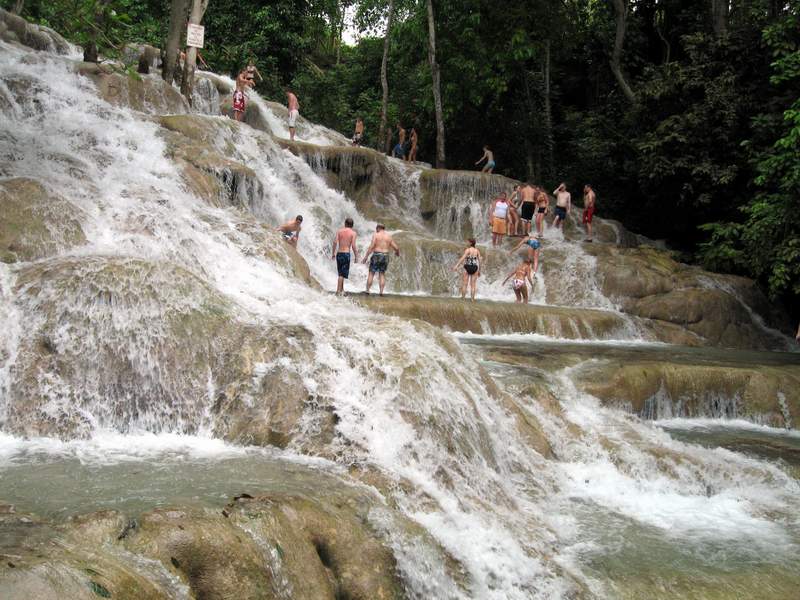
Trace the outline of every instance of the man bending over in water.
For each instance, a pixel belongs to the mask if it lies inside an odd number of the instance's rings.
[[[512,288],[515,294],[517,303],[528,303],[529,299],[526,279],[530,284],[532,290],[534,284],[531,275],[531,260],[528,258],[518,264],[515,268],[506,278],[503,282],[503,286],[507,283],[509,279],[512,279]]]
[[[496,165],[493,153],[488,145],[483,146],[484,154],[475,164],[477,166],[486,159],[486,163],[481,172],[484,173],[492,173]]]
[[[336,235],[333,244],[332,259],[336,259],[338,276],[337,289],[337,295],[343,295],[344,279],[349,278],[350,263],[351,259],[350,255],[351,249],[356,263],[358,260],[358,256],[356,244],[356,233],[353,229],[353,219],[348,217],[344,223],[344,227],[339,230]]]
[[[510,251],[510,254],[514,254],[525,244],[527,251],[527,257],[533,264],[533,277],[535,277],[538,271],[539,259],[539,255],[541,246],[541,242],[533,235],[528,235],[522,240]]]
[[[385,231],[385,226],[377,223],[376,232],[373,236],[371,243],[363,258],[362,263],[365,263],[372,253],[369,266],[369,271],[366,289],[366,293],[369,294],[375,273],[379,274],[379,285],[380,295],[382,296],[384,292],[385,282],[385,273],[388,266],[388,257],[390,249],[395,251],[396,256],[400,257],[400,252],[398,247],[389,233]]]
[[[556,204],[555,211],[556,217],[553,224],[556,228],[560,227],[566,219],[567,214],[571,211],[571,195],[566,188],[566,184],[562,182],[553,192],[556,197]]]
[[[281,232],[284,240],[296,248],[298,242],[301,229],[301,225],[303,221],[303,218],[300,214],[295,219],[284,224],[276,229]]]

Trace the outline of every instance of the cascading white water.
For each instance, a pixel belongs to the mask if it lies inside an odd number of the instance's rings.
[[[76,247],[65,243],[59,255],[0,267],[0,318],[11,325],[0,344],[0,428],[21,408],[19,347],[34,340],[44,341],[54,356],[82,357],[79,367],[86,380],[42,369],[31,382],[46,401],[42,414],[78,410],[85,420],[84,436],[102,436],[110,430],[141,435],[128,438],[135,446],[144,433],[213,435],[211,409],[222,374],[210,367],[199,372],[170,372],[163,345],[174,342],[170,319],[225,313],[231,321],[266,330],[281,324],[302,327],[311,333],[311,353],[287,366],[314,397],[331,399],[338,423],[329,452],[341,465],[375,467],[393,484],[390,494],[402,513],[423,527],[436,545],[398,528],[385,512],[372,513],[373,526],[386,532],[411,597],[510,599],[575,597],[575,580],[586,582],[599,597],[608,592],[582,571],[580,544],[587,502],[660,531],[705,539],[721,533],[742,548],[755,541],[794,548],[765,514],[785,514],[799,488],[777,466],[671,442],[667,436],[604,408],[570,388],[568,373],[553,383],[566,407],[562,416],[532,400],[523,407],[543,424],[557,459],[547,460],[532,448],[509,409],[510,399],[487,384],[475,358],[432,328],[371,313],[291,279],[284,266],[259,254],[260,238],[243,227],[244,216],[233,208],[212,208],[184,187],[178,169],[165,156],[167,146],[156,123],[100,100],[90,82],[73,73],[62,60],[38,58],[37,85],[15,94],[9,88],[0,131],[1,176],[33,178],[74,206],[87,241]],[[305,160],[280,148],[270,136],[245,126],[230,128],[224,117],[205,117],[203,126],[215,133],[215,145],[254,171],[259,184],[246,192],[246,209],[272,227],[300,212],[305,218],[299,248],[315,277],[330,290],[336,277],[329,255],[333,233],[346,216],[354,217],[359,235],[367,237],[375,223],[361,216],[351,200],[327,187]],[[0,46],[0,81],[20,80],[29,69],[24,51]],[[132,381],[104,381],[104,370],[114,371],[115,363],[89,364],[110,357],[137,375]],[[301,451],[317,424],[309,414],[290,449]],[[4,434],[5,456],[19,457],[28,442]],[[462,566],[465,580],[452,573],[437,545]],[[677,527],[681,509],[693,518],[686,528]],[[361,285],[366,272],[356,267],[351,285]],[[666,466],[656,458],[660,451],[671,455]],[[214,347],[191,355],[214,356]],[[625,491],[621,500],[612,493],[614,486]]]

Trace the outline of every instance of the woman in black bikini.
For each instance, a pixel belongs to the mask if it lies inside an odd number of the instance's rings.
[[[465,298],[467,287],[469,285],[471,294],[471,298],[474,302],[477,288],[477,280],[480,275],[481,255],[478,249],[475,247],[476,243],[476,239],[468,239],[469,245],[464,252],[457,264],[452,268],[455,272],[459,267],[463,265],[464,271],[462,280],[461,295],[462,299]]]

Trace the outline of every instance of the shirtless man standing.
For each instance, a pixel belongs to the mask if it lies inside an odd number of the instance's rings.
[[[405,159],[406,130],[402,126],[400,123],[397,123],[398,142],[395,146],[393,150],[393,157],[401,159]]]
[[[344,279],[349,278],[349,273],[351,260],[350,253],[352,251],[355,261],[358,262],[358,254],[356,244],[356,233],[353,229],[353,219],[349,217],[345,219],[344,226],[337,233],[334,239],[331,259],[336,259],[338,276],[337,287],[337,295],[343,295]]]
[[[492,173],[496,165],[493,153],[488,145],[483,146],[484,154],[475,164],[477,166],[486,159],[486,163],[482,169],[481,173]]]
[[[299,102],[295,94],[289,89],[286,90],[288,114],[288,126],[290,134],[290,141],[295,139],[296,122],[299,115],[299,109],[300,107]]]
[[[301,225],[303,221],[303,217],[301,215],[297,215],[295,219],[284,224],[278,227],[277,230],[281,232],[283,237],[286,242],[295,247],[297,246],[301,229]]]
[[[246,71],[242,70],[236,78],[236,86],[232,97],[234,119],[238,121],[242,121],[246,106],[246,99],[245,90],[249,85]]]
[[[362,263],[366,263],[371,254],[367,284],[365,293],[369,294],[375,273],[379,274],[379,285],[380,295],[383,295],[385,284],[385,273],[388,266],[388,257],[390,249],[395,251],[396,256],[400,257],[400,252],[398,247],[389,233],[385,231],[385,226],[377,223],[376,232],[373,236],[371,243],[364,256]]]
[[[362,118],[358,117],[355,124],[354,133],[352,140],[352,146],[359,146],[362,144],[364,132],[364,123]]]
[[[555,211],[556,217],[553,224],[556,228],[561,227],[566,218],[567,214],[571,212],[571,195],[566,188],[566,184],[562,182],[553,193],[556,197],[556,204]]]
[[[596,196],[591,186],[587,184],[584,188],[584,205],[583,218],[582,220],[586,227],[587,233],[587,239],[584,241],[591,242],[592,240],[592,221],[596,203]]]
[[[531,225],[533,218],[535,206],[535,190],[530,183],[525,183],[519,188],[520,206],[520,217],[523,223],[523,229],[522,233],[527,236],[530,235]]]

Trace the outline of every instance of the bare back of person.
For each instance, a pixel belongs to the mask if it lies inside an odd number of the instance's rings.
[[[355,231],[349,227],[342,227],[337,233],[336,240],[337,242],[338,252],[343,253],[350,253],[356,236]]]
[[[287,102],[288,106],[287,107],[289,111],[299,111],[299,102],[295,94],[288,92],[287,95]]]
[[[534,202],[535,196],[535,190],[531,185],[525,185],[519,189],[519,194],[522,202]]]
[[[373,237],[373,241],[374,245],[373,252],[378,253],[389,253],[393,245],[393,238],[387,231],[383,230],[375,233]]]

